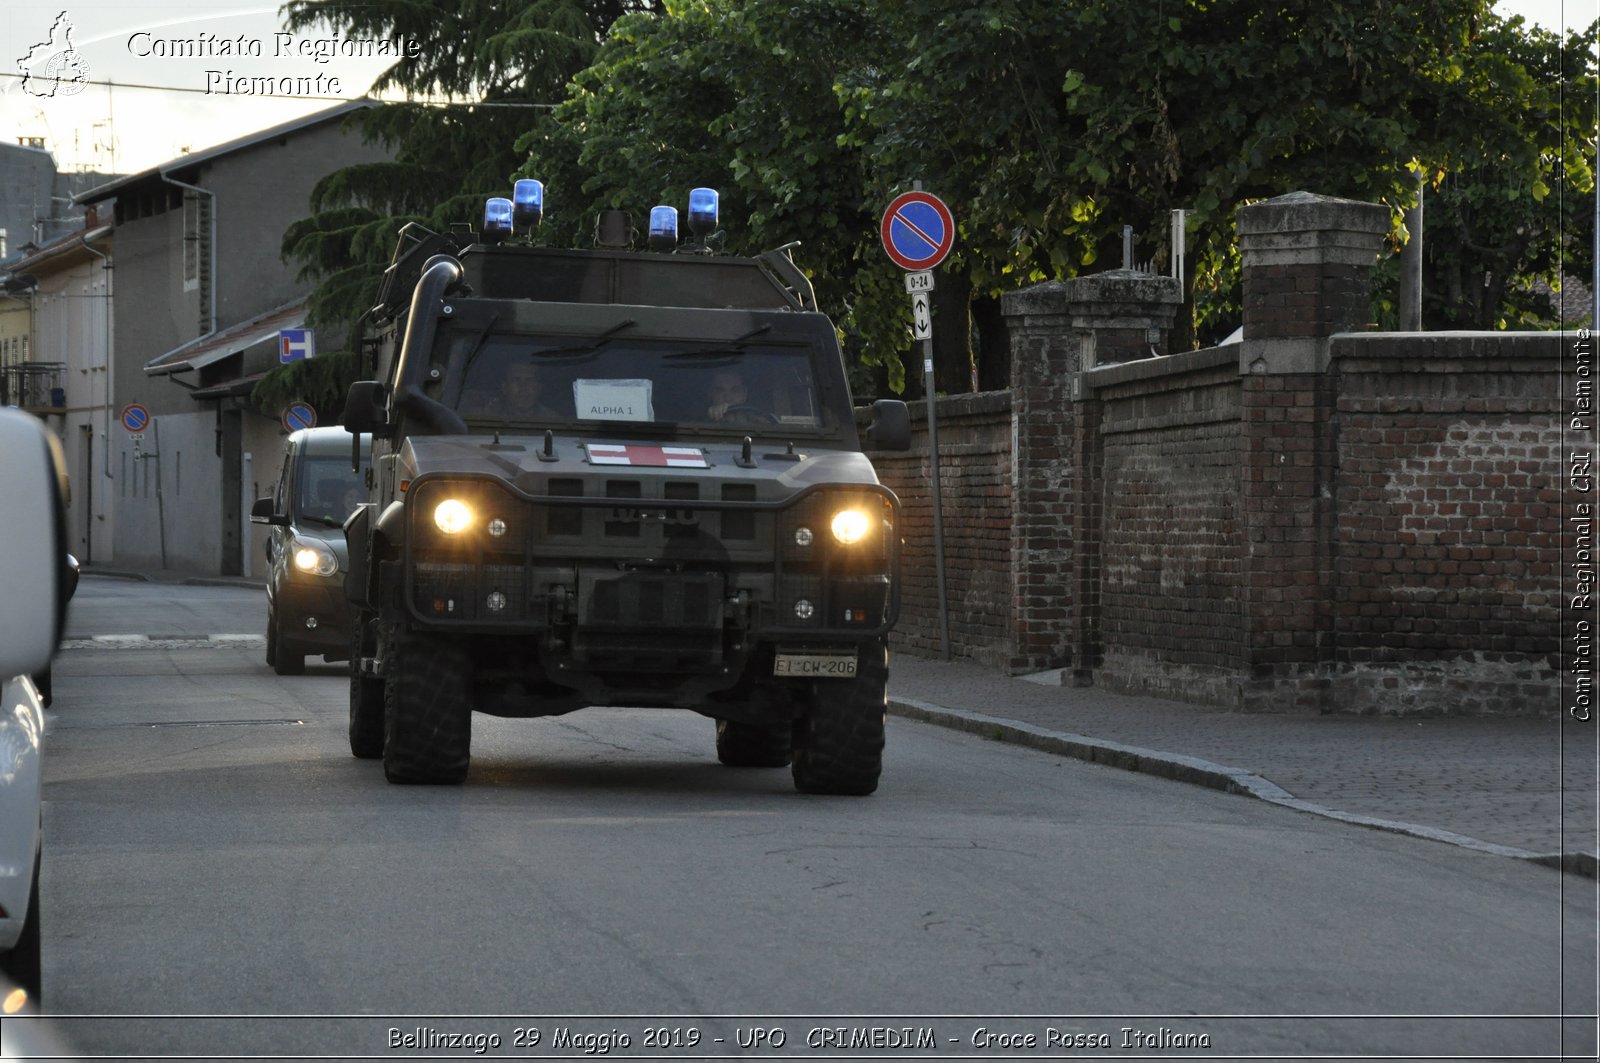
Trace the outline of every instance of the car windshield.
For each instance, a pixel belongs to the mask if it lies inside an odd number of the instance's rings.
[[[362,475],[353,471],[350,458],[305,458],[302,463],[298,481],[295,515],[301,520],[313,521],[333,526],[341,526],[359,503],[366,500],[367,492]]]
[[[604,334],[594,338],[491,337],[479,344],[464,336],[469,354],[455,407],[466,420],[541,425],[553,422],[630,422],[666,424],[709,432],[728,430],[746,434],[766,428],[791,434],[832,430],[837,426],[818,398],[808,348],[795,345],[765,344],[745,346],[743,341],[698,343],[635,340]]]

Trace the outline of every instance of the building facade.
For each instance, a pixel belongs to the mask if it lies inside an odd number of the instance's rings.
[[[113,302],[112,404],[119,415],[134,403],[150,415],[141,432],[130,432],[118,419],[107,454],[114,487],[115,562],[118,566],[205,574],[250,575],[259,570],[265,543],[249,522],[250,501],[267,493],[277,469],[285,432],[278,418],[260,414],[248,401],[252,384],[277,363],[277,329],[303,325],[302,303],[309,287],[279,253],[288,225],[307,215],[310,194],[317,180],[344,166],[388,158],[383,149],[364,143],[355,116],[372,104],[361,101],[322,111],[100,186],[78,197],[90,206],[114,202],[119,282]]]
[[[13,264],[11,286],[0,319],[30,334],[22,357],[0,363],[0,401],[34,412],[56,431],[64,446],[70,480],[68,527],[70,550],[87,565],[109,561],[112,552],[114,483],[106,443],[114,437],[111,398],[111,366],[113,277],[112,226],[100,224],[92,209],[85,227],[53,241]],[[6,335],[0,349],[18,345],[16,336]]]

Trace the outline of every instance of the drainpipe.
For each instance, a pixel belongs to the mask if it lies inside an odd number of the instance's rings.
[[[111,381],[112,375],[112,301],[111,278],[107,276],[103,301],[105,332],[105,422],[106,426],[102,443],[104,479],[113,479],[109,464],[109,438],[111,433],[110,422],[112,406]],[[98,251],[89,244],[84,233],[79,233],[79,241],[83,248],[102,260],[102,269],[109,274],[111,270],[110,256]]]
[[[105,429],[102,440],[103,474],[105,479],[113,479],[109,464],[109,444],[112,397],[111,392],[112,364],[112,313],[111,270],[110,257],[91,246],[86,237],[86,233],[79,233],[79,241],[82,248],[102,260],[102,269],[105,274],[105,289],[103,296],[105,375],[104,389]],[[94,517],[94,487],[90,471],[85,503],[87,508],[86,547],[86,563],[93,564]],[[92,425],[89,439],[92,447]],[[92,453],[90,459],[92,469]]]

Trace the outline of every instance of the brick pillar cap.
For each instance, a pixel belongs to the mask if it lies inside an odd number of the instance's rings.
[[[1250,235],[1311,231],[1340,230],[1377,234],[1388,232],[1390,209],[1379,204],[1319,195],[1303,191],[1298,191],[1261,202],[1242,206],[1238,212],[1238,230],[1242,240]]]

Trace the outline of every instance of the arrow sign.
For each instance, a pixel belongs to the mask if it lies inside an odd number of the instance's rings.
[[[290,432],[315,427],[317,420],[316,410],[306,402],[296,402],[290,404],[283,412],[281,420],[285,428]]]
[[[912,292],[913,323],[912,330],[913,338],[919,340],[931,339],[932,326],[931,321],[930,296],[927,291]]]
[[[880,227],[881,238],[889,257],[904,269],[916,271],[930,270],[944,259],[953,246],[955,226],[951,212],[939,198],[924,191],[910,191],[902,194],[894,199],[884,213]]]
[[[151,419],[148,409],[137,403],[130,403],[123,408],[120,415],[121,423],[130,434],[139,435],[147,428]]]

